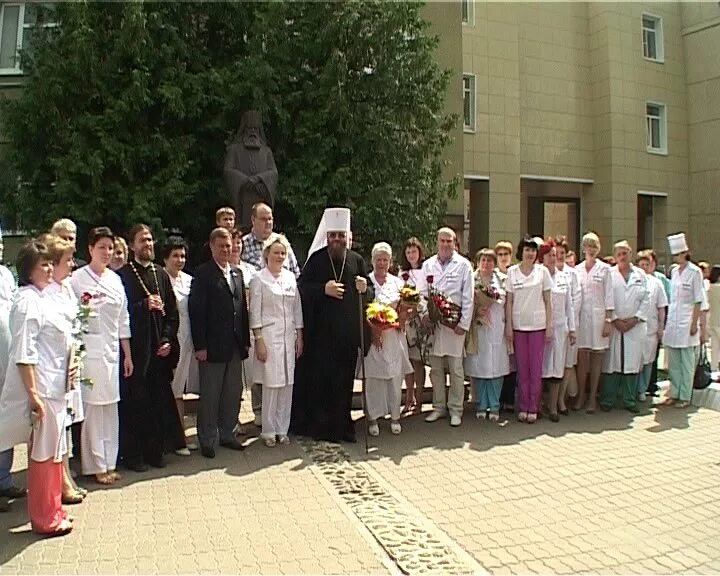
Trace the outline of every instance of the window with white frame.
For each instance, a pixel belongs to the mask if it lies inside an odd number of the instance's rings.
[[[642,19],[643,49],[643,54],[645,58],[653,61],[660,62],[664,62],[664,52],[663,33],[662,18],[653,15],[643,14]]]
[[[655,153],[667,153],[667,129],[666,106],[660,103],[648,102],[646,106],[647,151]]]
[[[470,74],[465,74],[463,77],[463,107],[464,127],[465,131],[475,131],[475,102],[476,98],[475,89],[475,76]]]
[[[474,24],[474,0],[461,0],[462,19],[462,23],[467,24]]]
[[[2,2],[0,6],[0,74],[18,74],[22,73],[21,57],[23,52],[27,53],[31,48],[33,35],[38,26],[45,28],[55,27],[54,8],[54,3],[44,3]]]

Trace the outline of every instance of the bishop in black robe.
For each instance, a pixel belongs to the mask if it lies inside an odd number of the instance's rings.
[[[123,282],[127,296],[131,330],[131,351],[135,368],[131,377],[121,381],[120,423],[121,427],[121,454],[125,467],[140,471],[147,469],[147,464],[158,467],[164,467],[163,455],[186,446],[183,427],[178,414],[171,385],[174,370],[179,358],[179,345],[177,337],[179,318],[176,299],[167,273],[160,267],[152,263],[144,265],[132,260],[118,271]],[[146,289],[152,294],[161,296],[164,306],[164,312],[149,309]],[[156,353],[163,344],[170,344],[170,353],[163,358]]]
[[[372,286],[363,257],[349,249],[344,263],[342,254],[331,259],[331,250],[325,247],[312,254],[304,267],[298,282],[303,307],[305,347],[296,367],[291,424],[291,432],[330,442],[355,441],[355,428],[351,416],[351,404],[360,342],[361,325],[365,333],[364,344],[369,347],[370,339],[369,327],[364,320],[364,308],[373,298]],[[325,294],[325,286],[329,280],[335,280],[344,285],[345,291],[341,300]],[[366,279],[368,291],[362,296],[356,289],[354,279],[359,276]]]

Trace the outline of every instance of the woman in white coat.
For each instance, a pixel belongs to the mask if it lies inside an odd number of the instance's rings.
[[[689,252],[684,233],[668,236],[671,253],[676,264],[671,273],[671,295],[663,339],[666,352],[671,386],[669,398],[664,401],[662,405],[675,405],[680,408],[688,407],[691,397],[694,373],[698,362],[700,339],[700,328],[699,323],[704,296],[703,276],[700,268],[691,262]]]
[[[646,337],[648,297],[647,276],[643,270],[632,265],[631,248],[627,241],[620,241],[614,245],[613,250],[616,265],[610,269],[610,279],[613,292],[614,312],[608,351],[605,356],[603,364],[603,380],[600,401],[602,411],[609,411],[616,403],[618,392],[621,392],[625,409],[633,413],[639,412],[637,405],[637,393],[639,374],[643,364],[643,355]]]
[[[373,328],[373,340],[365,360],[365,378],[366,411],[368,420],[368,433],[372,436],[379,436],[378,419],[389,414],[391,419],[390,428],[393,434],[400,434],[401,392],[404,375],[414,372],[408,356],[406,337],[402,329],[378,330]],[[373,247],[371,254],[373,270],[369,275],[374,287],[375,300],[381,304],[397,308],[400,301],[400,290],[403,286],[403,280],[389,273],[392,257],[391,246],[383,241]]]
[[[426,372],[421,349],[422,344],[418,337],[418,330],[421,320],[421,316],[426,308],[427,282],[422,267],[426,257],[425,247],[419,239],[412,237],[405,243],[400,265],[400,275],[404,282],[413,287],[420,293],[420,302],[417,308],[417,313],[412,320],[407,323],[406,331],[409,358],[414,370],[405,376],[406,391],[405,410],[414,413],[421,412],[424,387],[426,378]]]
[[[130,327],[125,290],[119,276],[108,267],[113,255],[114,245],[114,235],[107,226],[90,229],[88,243],[91,259],[90,263],[75,272],[70,281],[74,292],[91,315],[87,322],[87,332],[82,337],[86,351],[82,376],[93,381],[83,391],[85,418],[81,434],[81,450],[82,470],[84,475],[94,475],[97,482],[104,485],[112,484],[121,477],[116,471],[119,443],[118,403],[120,399],[120,346],[124,356],[123,368],[124,378],[132,376],[133,368],[130,346]]]
[[[464,360],[464,374],[472,379],[476,409],[476,418],[483,419],[488,418],[492,421],[499,422],[500,396],[504,377],[510,373],[510,365],[505,333],[505,292],[499,270],[496,269],[497,261],[495,253],[492,249],[485,248],[479,251],[475,258],[478,266],[474,277],[481,279],[484,286],[492,286],[500,296],[496,301],[485,306],[480,309],[482,320],[469,328],[475,332],[474,339],[466,339],[466,356]],[[475,306],[479,305],[479,299],[475,297]]]
[[[597,394],[601,377],[603,357],[608,347],[614,305],[612,296],[613,292],[609,274],[609,266],[597,258],[601,248],[600,240],[596,234],[589,232],[582,238],[582,249],[586,259],[575,267],[582,292],[582,297],[577,336],[578,355],[577,372],[578,393],[573,409],[580,410],[584,407],[587,397],[587,414],[595,413]],[[586,395],[589,376],[589,396]]]
[[[567,264],[566,259],[570,251],[566,236],[560,235],[555,238],[556,256],[556,267],[558,271],[566,273],[570,280],[571,295],[574,315],[574,323],[577,331],[580,321],[579,317],[582,304],[582,294],[577,269]],[[562,408],[561,413],[567,412],[565,405],[566,396],[573,404],[577,393],[577,373],[576,369],[578,357],[577,337],[571,343],[568,338],[568,345],[565,374],[560,387],[558,405]]]
[[[67,513],[62,507],[63,457],[67,453],[66,430],[68,422],[68,401],[66,393],[69,382],[76,377],[76,370],[68,370],[68,360],[72,339],[72,325],[51,298],[45,298],[43,292],[49,286],[52,279],[52,263],[45,246],[39,242],[31,241],[20,249],[17,261],[18,278],[20,289],[12,307],[10,318],[12,341],[8,370],[0,401],[0,452],[21,443],[28,443],[29,462],[27,475],[28,493],[28,509],[33,531],[41,534],[58,535],[67,534],[73,528]]]
[[[173,375],[172,388],[180,420],[184,424],[184,402],[183,397],[185,393],[199,393],[199,370],[198,363],[195,357],[191,334],[188,307],[188,299],[192,282],[192,276],[184,272],[187,256],[187,245],[183,239],[177,236],[171,236],[166,241],[163,247],[162,256],[165,269],[170,279],[177,302],[179,316],[178,339],[180,349],[178,362]],[[175,453],[182,456],[190,456],[190,450],[196,450],[198,445],[188,443],[186,447],[178,449]]]
[[[572,294],[572,272],[559,271],[556,266],[557,257],[554,242],[548,241],[540,247],[538,258],[548,270],[553,281],[551,292],[552,314],[552,340],[546,341],[544,353],[542,377],[549,387],[550,391],[549,406],[550,418],[551,422],[559,422],[559,413],[567,414],[567,409],[560,394],[561,383],[565,375],[568,350],[568,345],[575,342],[575,317]]]
[[[9,323],[10,313],[17,290],[16,281],[9,269],[4,266],[0,265],[0,394],[1,394],[7,369],[10,350],[11,337]],[[11,472],[14,455],[13,447],[0,453],[0,512],[6,511],[9,507],[8,499],[24,497],[26,493],[25,489],[14,486]],[[2,254],[2,238],[0,234],[0,258]]]
[[[53,301],[57,311],[63,314],[71,325],[76,324],[79,308],[78,300],[69,282],[69,278],[74,264],[75,245],[58,236],[50,234],[44,234],[38,240],[45,245],[53,264],[53,275],[51,284],[44,291],[45,298]],[[82,401],[82,386],[77,382],[68,393],[68,405],[72,413],[66,431],[68,450],[63,459],[63,483],[62,504],[79,504],[87,494],[87,490],[77,486],[72,476],[69,465],[69,458],[73,452],[72,443],[72,435],[70,425],[80,425],[84,419],[84,411]],[[79,345],[79,335],[75,334],[75,345]]]
[[[657,350],[663,334],[665,321],[665,313],[668,302],[662,282],[653,274],[652,250],[644,250],[637,253],[636,263],[646,274],[648,293],[648,299],[645,342],[643,348],[643,364],[638,381],[638,399],[641,403],[647,400],[647,392],[651,377],[653,364],[657,356]]]
[[[301,299],[294,274],[283,267],[291,246],[283,235],[273,234],[264,242],[263,257],[266,265],[250,282],[250,326],[255,339],[255,353],[257,361],[254,368],[255,381],[262,384],[262,438],[268,447],[275,446],[277,441],[281,444],[289,444],[288,432],[291,414],[295,361],[301,356],[303,349],[303,323]]]

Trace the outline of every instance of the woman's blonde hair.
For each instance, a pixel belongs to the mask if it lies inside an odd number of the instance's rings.
[[[600,240],[597,234],[593,232],[588,232],[583,236],[581,246],[583,249],[588,246],[596,247],[599,251],[601,249],[601,245]]]
[[[373,247],[371,253],[371,261],[374,263],[377,256],[381,254],[385,254],[392,260],[392,248],[388,243],[384,242],[377,242]]]
[[[126,241],[123,237],[119,236],[115,236],[114,245],[116,247],[119,245],[123,250],[124,253],[127,259],[128,251],[128,246]]]
[[[289,253],[291,248],[290,244],[285,236],[281,234],[276,233],[272,233],[263,243],[263,251],[262,253],[263,259],[266,263],[271,248],[273,245],[278,244],[282,245],[285,249],[286,253],[286,258]]]
[[[38,237],[37,241],[45,246],[50,259],[54,265],[57,265],[65,255],[69,254],[71,257],[74,252],[75,247],[72,243],[55,234],[45,233]]]

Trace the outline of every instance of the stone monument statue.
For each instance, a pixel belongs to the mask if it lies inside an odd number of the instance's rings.
[[[246,111],[233,141],[227,149],[224,165],[224,180],[226,189],[231,195],[235,206],[238,225],[247,230],[251,223],[250,219],[252,206],[259,201],[274,207],[278,178],[278,174],[272,152],[266,141],[262,124],[262,117],[260,111]]]

